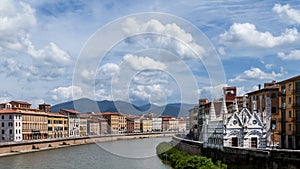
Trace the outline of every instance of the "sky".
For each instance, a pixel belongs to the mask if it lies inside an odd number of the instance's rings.
[[[215,99],[222,95],[221,88],[225,86],[237,86],[238,95],[243,95],[250,91],[257,90],[257,86],[266,82],[280,81],[300,74],[299,64],[300,60],[300,37],[298,31],[300,27],[300,3],[296,1],[264,1],[256,0],[252,1],[240,0],[228,1],[224,0],[210,1],[146,1],[134,0],[130,1],[64,0],[26,0],[22,1],[6,0],[0,0],[0,101],[22,100],[32,103],[33,107],[41,103],[55,104],[84,97],[96,100],[121,100],[140,105],[150,103],[161,105],[168,103],[181,102],[194,104],[201,98]]]

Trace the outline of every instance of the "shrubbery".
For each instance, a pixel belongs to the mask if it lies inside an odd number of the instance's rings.
[[[169,164],[175,169],[226,169],[228,165],[223,164],[219,161],[218,161],[214,164],[210,158],[208,158],[201,156],[197,156],[191,155],[183,151],[178,150],[177,148],[173,148],[170,144],[166,142],[162,142],[156,147],[156,151],[160,159]]]

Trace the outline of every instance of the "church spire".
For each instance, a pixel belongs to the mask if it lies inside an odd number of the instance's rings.
[[[212,101],[210,106],[209,115],[209,120],[215,119],[216,118],[216,114],[214,105],[214,101]]]
[[[243,108],[247,108],[247,106],[246,95],[244,95],[243,98]]]
[[[238,107],[237,99],[235,99],[233,103],[233,111],[235,112],[239,110]]]
[[[225,97],[223,97],[222,105],[220,114],[221,116],[224,115],[228,114],[227,108],[226,104]]]

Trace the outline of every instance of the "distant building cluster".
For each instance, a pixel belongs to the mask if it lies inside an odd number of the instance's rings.
[[[58,112],[50,112],[50,104],[40,104],[38,108],[32,108],[30,103],[21,101],[10,101],[12,102],[0,103],[0,142],[19,142],[25,140],[30,140],[51,139],[73,137],[96,136],[129,133],[140,133],[163,132],[185,132],[188,128],[188,118],[181,117],[177,118],[169,116],[160,116],[153,113],[145,114],[138,116],[129,115],[118,112],[88,112],[84,114],[74,110],[62,109]]]
[[[221,149],[225,146],[251,148],[258,148],[275,147],[287,149],[300,149],[300,75],[278,82],[272,81],[273,82],[264,83],[264,86],[259,85],[258,90],[252,91],[243,96],[237,96],[236,87],[223,87],[224,97],[210,101],[207,99],[199,99],[199,104],[190,110],[189,109],[190,123],[190,137],[194,140],[203,141],[205,146],[217,148]]]

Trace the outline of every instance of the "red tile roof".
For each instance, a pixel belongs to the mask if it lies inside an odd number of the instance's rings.
[[[22,101],[12,101],[9,103],[16,103],[23,104],[32,105],[30,103]]]
[[[64,109],[59,109],[62,111],[70,113],[79,114],[81,113],[74,110]]]

